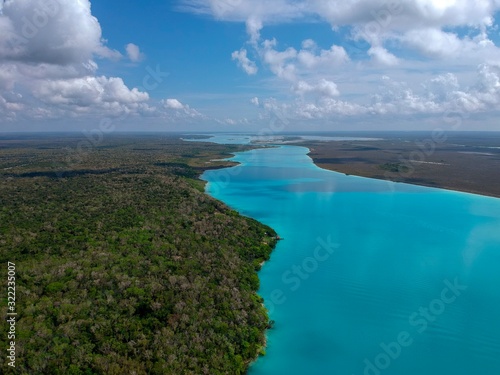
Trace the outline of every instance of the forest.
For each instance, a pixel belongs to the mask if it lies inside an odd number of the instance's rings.
[[[7,262],[16,263],[16,369],[5,366],[8,324],[1,324],[2,372],[8,374],[55,374],[74,375],[107,374],[244,374],[252,360],[264,352],[265,334],[269,322],[262,298],[258,296],[259,280],[257,274],[262,262],[268,259],[276,241],[276,233],[269,227],[242,216],[204,193],[204,183],[197,178],[205,169],[231,165],[224,161],[213,162],[246,147],[186,142],[173,135],[117,134],[85,148],[81,147],[82,137],[75,135],[6,136],[0,137],[0,253],[4,285],[1,302],[2,317],[7,314]]]

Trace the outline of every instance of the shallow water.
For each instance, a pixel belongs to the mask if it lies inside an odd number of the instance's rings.
[[[259,274],[262,295],[275,325],[268,333],[267,355],[259,358],[249,371],[250,375],[279,374],[412,375],[417,374],[500,375],[500,199],[344,175],[315,167],[304,147],[284,146],[241,153],[232,159],[243,164],[232,168],[204,172],[203,178],[208,181],[207,192],[245,215],[252,217],[273,227],[283,238]]]

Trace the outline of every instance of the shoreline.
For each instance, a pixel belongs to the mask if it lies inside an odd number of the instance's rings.
[[[404,136],[398,135],[379,134],[380,138],[364,139],[358,138],[339,140],[311,140],[303,139],[290,142],[271,141],[244,144],[251,150],[268,147],[292,146],[305,147],[309,149],[308,155],[316,166],[323,169],[344,174],[440,189],[496,198],[500,198],[500,177],[490,172],[500,169],[500,149],[498,145],[500,137],[485,137],[482,133],[454,134],[448,135],[446,141],[432,143],[425,133],[420,135],[411,134]],[[204,140],[208,143],[214,143],[209,138]],[[489,149],[487,155],[482,151]]]
[[[448,142],[440,143],[430,143],[427,138],[417,137],[399,138],[388,138],[378,141],[304,142],[300,144],[310,149],[309,155],[316,166],[324,169],[348,175],[377,179],[466,193],[496,198],[500,198],[500,176],[492,172],[500,169],[500,150],[491,148],[500,141],[500,137],[490,139],[472,135],[468,137],[462,136],[449,136]],[[486,148],[497,151],[487,154],[479,153]],[[469,153],[464,154],[464,150]]]
[[[248,150],[238,152],[251,152],[249,151],[271,147],[293,146],[306,148],[309,150],[307,154],[312,160],[313,164],[317,167],[321,169],[342,174],[349,176],[354,176],[398,183],[402,183],[417,186],[446,190],[452,192],[464,193],[487,197],[500,199],[500,186],[498,193],[490,193],[486,191],[476,190],[458,186],[449,186],[432,181],[418,181],[419,177],[415,176],[407,178],[392,178],[374,173],[362,173],[347,166],[341,167],[323,163],[321,159],[312,155],[315,151],[313,147],[303,142],[291,144],[277,144],[269,143],[263,147],[263,144],[258,144]],[[218,166],[212,166],[200,167],[203,171],[200,176],[207,170],[212,170],[236,167],[242,163],[230,160],[237,154],[231,154],[233,155],[225,159],[216,160],[231,163],[234,165]],[[427,164],[433,166],[445,166],[448,164],[433,162],[424,162],[414,161],[418,164]],[[205,183],[208,181],[200,180]]]
[[[312,157],[311,158],[315,165],[322,169],[334,172],[343,174],[349,176],[354,176],[358,177],[374,179],[382,181],[388,181],[396,183],[402,183],[417,186],[446,190],[451,192],[464,193],[476,195],[484,197],[495,198],[500,199],[500,193],[497,194],[454,186],[437,185],[432,182],[423,182],[401,179],[393,179],[367,173],[359,173],[355,172],[347,173],[343,169],[319,163]]]
[[[252,364],[258,360],[260,356],[265,356],[268,343],[267,331],[272,328],[269,325],[271,321],[269,312],[265,305],[263,296],[259,295],[258,290],[255,292],[256,296],[262,299],[261,305],[265,312],[268,326],[266,328],[263,332],[263,341],[261,346],[257,350],[254,357],[246,363],[247,367],[245,373],[246,375]],[[197,178],[200,181],[204,183],[204,193],[211,198],[216,200],[227,206],[227,204],[223,201],[211,195],[207,190],[208,181],[201,178],[206,171],[213,170],[220,170],[229,169],[241,165],[242,163],[229,160],[237,155],[233,154],[227,158],[218,160],[231,163],[234,165],[228,166],[209,166],[203,171],[204,167],[200,168],[202,171]],[[277,238],[278,235],[273,228],[271,228],[276,236],[269,237],[275,240],[270,244],[271,250],[269,257],[271,257],[279,241]],[[262,268],[269,259],[263,259],[259,264],[259,266],[255,273],[259,279],[259,284],[261,280],[259,274]],[[249,152],[253,150],[266,148],[267,147],[258,146],[242,152]],[[248,217],[236,210],[234,210],[242,217]],[[256,221],[262,225],[267,225],[253,218],[249,217],[251,219]],[[233,208],[228,206],[231,210]]]
[[[333,166],[324,164],[319,162],[317,157],[311,155],[315,150],[305,142],[290,144],[276,144],[270,143],[265,145],[261,144],[251,144],[249,150],[245,150],[240,152],[248,152],[253,150],[271,147],[279,147],[288,146],[303,147],[308,150],[307,155],[311,160],[314,165],[318,168],[332,172],[372,179],[390,181],[396,183],[402,183],[419,186],[445,190],[452,192],[472,194],[485,197],[496,198],[500,198],[500,194],[498,195],[488,194],[462,188],[449,187],[442,185],[437,185],[432,183],[418,182],[413,181],[393,179],[369,174],[370,173],[346,173],[340,168],[334,168]],[[249,368],[258,360],[260,356],[265,356],[268,343],[267,332],[273,327],[267,327],[263,332],[263,341],[262,346],[258,348],[254,358],[247,363],[247,374]],[[234,153],[227,158],[217,160],[234,164],[230,166],[214,166],[206,168],[207,170],[212,169],[220,169],[231,168],[243,164],[230,160],[237,155]],[[223,201],[209,194],[206,189],[208,181],[202,180],[201,176],[204,172],[197,177],[205,183],[205,194],[225,204]],[[432,166],[439,166],[447,164],[435,162],[425,162],[419,164],[428,164]],[[266,259],[259,264],[259,269],[255,272],[261,281],[259,275],[261,268],[266,264]],[[266,308],[263,299],[262,306],[265,309],[268,322],[271,322],[268,310]],[[277,241],[272,247],[271,256],[277,246]],[[261,298],[263,297],[256,290],[256,294]]]

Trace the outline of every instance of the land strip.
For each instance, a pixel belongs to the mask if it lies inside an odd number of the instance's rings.
[[[435,141],[430,133],[390,134],[372,134],[383,139],[373,141],[331,141],[327,142],[313,141],[302,142],[299,144],[310,148],[310,156],[316,165],[322,168],[346,174],[440,188],[496,197],[500,197],[500,133],[465,133],[449,134]]]

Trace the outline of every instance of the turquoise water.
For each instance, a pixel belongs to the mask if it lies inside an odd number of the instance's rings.
[[[193,138],[192,139],[190,135],[186,135],[186,138],[180,138],[186,141],[195,142],[207,142],[223,144],[250,144],[255,137],[250,135],[234,134],[220,134],[216,135],[200,134],[198,135],[209,137],[207,138],[201,138],[199,139]]]
[[[205,172],[208,193],[244,214],[272,226],[283,238],[259,274],[262,295],[275,325],[268,333],[267,355],[256,360],[248,372],[252,375],[338,374],[353,375],[412,375],[416,374],[499,375],[500,369],[500,199],[343,175],[316,167],[303,147],[285,146],[278,148],[261,149],[238,154],[232,159],[242,164],[232,168]]]

